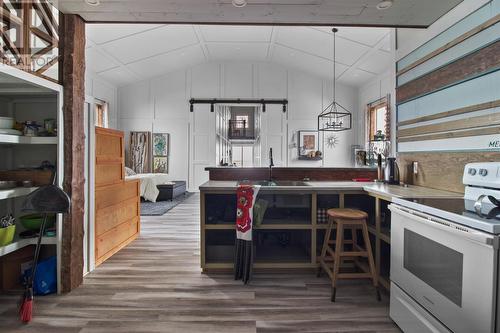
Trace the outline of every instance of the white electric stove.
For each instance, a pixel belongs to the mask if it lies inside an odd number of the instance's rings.
[[[391,318],[406,332],[500,332],[500,318],[497,305],[499,288],[498,268],[499,262],[500,209],[496,204],[496,199],[500,199],[500,163],[475,163],[466,165],[463,177],[465,188],[464,199],[435,198],[431,199],[394,199],[391,207]]]

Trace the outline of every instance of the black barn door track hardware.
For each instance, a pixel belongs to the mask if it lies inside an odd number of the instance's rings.
[[[282,105],[284,114],[287,110],[288,100],[286,99],[215,99],[198,99],[192,98],[189,100],[190,106],[190,112],[194,112],[194,104],[211,104],[210,112],[214,112],[214,106],[217,104],[258,104],[262,105],[262,112],[266,112],[266,105],[271,104],[275,104]]]

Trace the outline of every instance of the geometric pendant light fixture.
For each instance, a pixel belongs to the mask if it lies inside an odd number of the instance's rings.
[[[336,45],[336,34],[338,29],[334,28],[332,29],[333,35],[333,99],[332,103],[325,108],[318,117],[318,131],[325,131],[338,132],[352,129],[352,114],[345,108],[336,101],[336,67],[335,63],[336,57],[335,51]]]

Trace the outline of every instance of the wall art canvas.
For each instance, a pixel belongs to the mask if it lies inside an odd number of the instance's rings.
[[[317,131],[299,131],[298,134],[298,140],[299,156],[303,156],[307,155],[312,152],[315,152],[319,150],[318,133]]]
[[[129,162],[129,167],[137,173],[151,173],[151,132],[131,132],[130,135]]]
[[[170,141],[170,135],[167,133],[153,133],[153,149],[152,147],[153,155],[153,173],[168,173],[168,164],[169,166],[168,160],[170,153],[169,149]]]
[[[166,156],[157,156],[153,157],[153,173],[168,173],[168,157]]]
[[[153,136],[153,156],[168,156],[169,154],[169,134],[165,133],[154,133]]]

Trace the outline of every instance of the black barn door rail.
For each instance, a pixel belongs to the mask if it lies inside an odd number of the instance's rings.
[[[282,104],[284,114],[287,110],[288,100],[286,99],[220,99],[214,98],[216,99],[198,99],[192,98],[189,100],[190,106],[190,112],[194,112],[194,104],[211,104],[211,112],[214,112],[214,108],[215,104],[262,104],[262,111],[266,113],[266,104]]]

